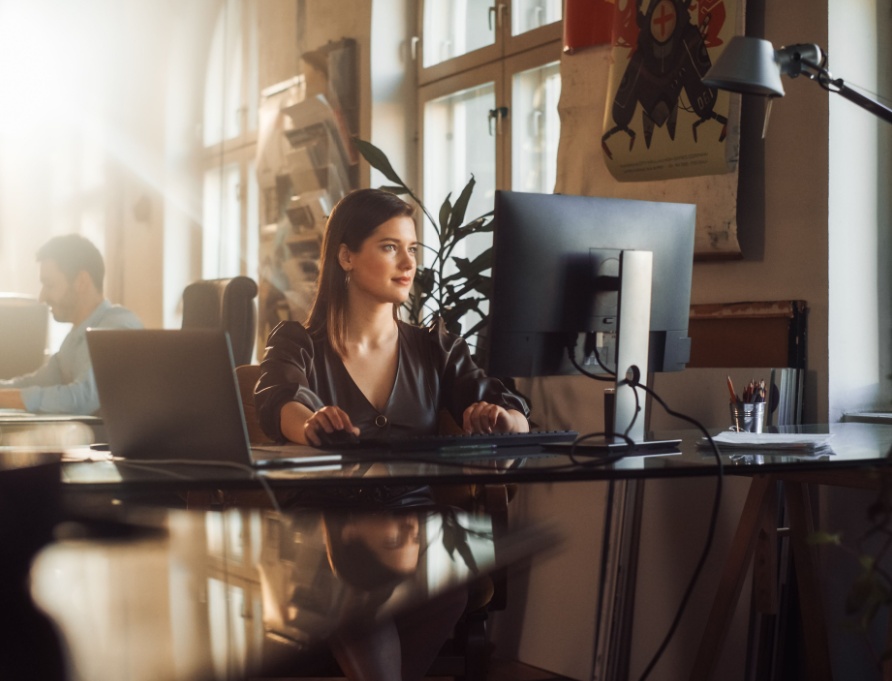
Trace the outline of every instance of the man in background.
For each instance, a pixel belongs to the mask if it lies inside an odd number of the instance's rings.
[[[104,263],[99,250],[87,239],[75,233],[52,238],[38,250],[37,259],[40,265],[41,301],[49,305],[55,321],[74,325],[57,352],[35,372],[0,382],[0,408],[25,410],[34,413],[57,413],[89,415],[99,411],[99,400],[86,339],[86,328],[142,328],[142,323],[133,313],[121,306],[112,304],[103,296]]]

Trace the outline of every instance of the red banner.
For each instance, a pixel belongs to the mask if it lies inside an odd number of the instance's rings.
[[[579,49],[596,45],[610,43],[613,23],[613,18],[616,5],[612,0],[566,0],[564,23],[564,52],[572,53]]]

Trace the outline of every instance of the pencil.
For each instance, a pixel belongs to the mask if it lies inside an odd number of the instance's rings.
[[[737,396],[730,376],[727,376],[727,383],[729,390],[731,398],[731,402],[734,403],[738,402]]]

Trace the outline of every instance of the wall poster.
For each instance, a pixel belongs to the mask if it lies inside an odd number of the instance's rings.
[[[732,172],[736,167],[739,143],[739,98],[703,85],[701,79],[732,36],[743,31],[743,0],[617,0],[614,13],[607,100],[601,142],[605,162],[611,174],[619,181],[659,180]]]
[[[555,191],[560,193],[697,204],[695,256],[698,260],[736,259],[741,256],[737,235],[738,154],[740,134],[739,95],[703,90],[699,80],[691,79],[691,69],[704,67],[705,61],[688,54],[688,44],[702,49],[712,64],[733,34],[743,32],[745,0],[567,0],[567,14],[581,12],[586,21],[611,24],[611,40],[569,44],[561,60],[562,91],[559,106],[561,127]],[[614,120],[618,91],[621,114]],[[620,92],[623,76],[632,81]],[[657,40],[663,27],[668,31],[663,40]],[[699,96],[696,110],[689,99]],[[644,88],[642,79],[655,87]]]

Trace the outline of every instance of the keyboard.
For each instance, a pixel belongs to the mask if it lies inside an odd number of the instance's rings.
[[[534,447],[574,441],[579,434],[574,431],[533,431],[525,433],[459,434],[451,435],[403,436],[405,437],[361,439],[335,444],[324,445],[324,449],[336,449],[342,451],[367,450],[410,451],[420,452],[486,449],[520,447]]]

